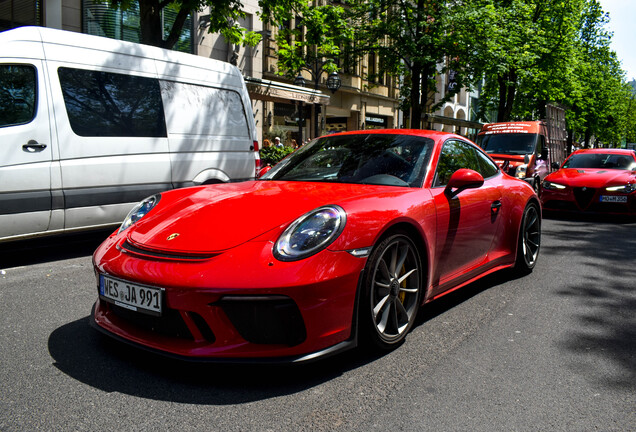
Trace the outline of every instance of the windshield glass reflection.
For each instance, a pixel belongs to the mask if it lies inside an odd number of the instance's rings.
[[[434,141],[423,137],[385,134],[358,134],[360,135],[328,136],[312,141],[278,164],[260,179],[264,180],[274,180],[328,182],[416,187],[421,186]]]

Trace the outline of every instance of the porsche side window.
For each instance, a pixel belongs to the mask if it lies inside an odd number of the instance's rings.
[[[461,168],[468,168],[480,172],[481,168],[474,148],[469,144],[460,141],[451,140],[443,144],[433,184],[433,187],[445,186],[454,172]]]
[[[36,108],[36,72],[34,67],[30,65],[6,65],[0,65],[0,127],[10,126],[30,123],[35,116]]]
[[[476,151],[477,156],[479,161],[480,169],[476,171],[478,171],[485,179],[493,176],[497,174],[499,170],[496,164],[495,164],[485,155],[481,151]]]
[[[166,127],[159,83],[156,79],[103,72],[60,67],[58,72],[64,100],[71,127],[77,135],[87,137],[105,136],[128,137],[167,137]]]

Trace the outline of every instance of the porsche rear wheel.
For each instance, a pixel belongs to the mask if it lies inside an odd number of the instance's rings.
[[[421,259],[416,245],[408,236],[402,233],[398,233],[389,236],[381,241],[372,253],[367,264],[362,309],[362,329],[367,338],[373,345],[382,349],[391,349],[403,341],[415,321],[420,302],[420,289],[422,277]]]
[[[537,204],[533,202],[527,205],[525,209],[521,220],[517,251],[517,259],[515,269],[521,273],[527,273],[531,272],[535,265],[539,254],[541,237],[541,215]]]

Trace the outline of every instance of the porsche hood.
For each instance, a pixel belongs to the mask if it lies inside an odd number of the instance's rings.
[[[174,253],[184,253],[197,254],[222,252],[258,237],[273,229],[286,225],[305,213],[323,205],[338,204],[376,192],[379,186],[346,184],[261,181],[247,182],[200,187],[166,192],[155,209],[126,231],[128,241],[135,245],[146,249]]]

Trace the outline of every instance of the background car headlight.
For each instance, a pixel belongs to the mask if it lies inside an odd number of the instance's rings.
[[[139,220],[145,216],[148,212],[154,208],[159,201],[161,196],[160,194],[156,194],[145,199],[136,205],[129,213],[124,220],[118,232],[120,233],[128,228],[134,224]]]
[[[526,177],[527,165],[525,164],[521,165],[519,165],[516,169],[515,173],[515,177],[522,179],[523,179]]]
[[[627,184],[625,185],[615,186],[611,187],[607,187],[606,190],[610,192],[615,192],[630,193],[635,190],[636,190],[636,184]]]
[[[282,234],[274,245],[274,256],[281,261],[293,261],[302,259],[312,255],[327,247],[330,244],[338,237],[344,228],[346,221],[346,213],[341,207],[333,205],[318,208],[300,217],[289,226]]]
[[[544,189],[551,190],[562,190],[566,188],[566,186],[557,183],[553,183],[548,181],[543,181],[542,185]]]

